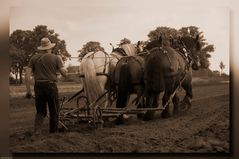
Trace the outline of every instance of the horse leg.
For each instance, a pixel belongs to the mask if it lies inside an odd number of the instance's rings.
[[[138,86],[136,91],[137,93],[137,97],[138,101],[136,101],[137,105],[137,108],[144,108],[145,106],[144,96],[143,92],[144,94],[143,90],[143,86]],[[137,115],[137,119],[138,117],[140,119],[144,117],[144,113],[138,113]]]
[[[173,114],[175,115],[179,113],[179,98],[177,94],[176,92],[172,100],[172,101],[174,105]]]
[[[182,86],[186,93],[184,98],[182,102],[182,103],[187,105],[187,108],[185,109],[190,109],[191,107],[191,101],[193,96],[192,91],[192,87],[191,82],[185,81],[182,83]]]
[[[134,89],[136,93],[137,97],[135,99],[135,104],[137,107],[138,108],[142,108],[143,107],[142,102],[143,90],[141,86],[140,85],[136,85],[135,87],[134,85]]]
[[[152,106],[153,108],[157,108],[159,104],[158,102],[160,93],[159,94],[155,94],[153,97],[153,101]],[[155,111],[152,110],[151,112],[152,116],[153,119],[155,112]]]
[[[160,94],[159,93],[157,94],[152,94],[148,97],[146,97],[146,105],[150,108],[154,108],[158,106],[158,99]],[[150,110],[152,111],[148,110],[144,116],[144,120],[152,120],[154,116],[154,111]]]
[[[106,108],[111,106],[114,100],[114,97],[111,96],[113,96],[113,92],[111,91],[110,91],[107,93],[106,93],[105,97],[106,95],[105,100],[106,100],[104,108],[105,107]]]
[[[154,108],[158,107],[159,103],[158,104],[159,95],[161,94],[155,94],[153,97],[153,105],[152,103],[153,108]]]
[[[167,91],[165,91],[162,101],[162,103],[165,108],[162,112],[162,116],[163,118],[167,118],[170,117],[169,102],[170,97],[171,93]]]
[[[150,108],[151,106],[151,100],[152,92],[149,92],[148,88],[147,90],[147,86],[144,93],[144,95],[146,98],[146,108]],[[151,120],[150,117],[148,110],[144,115],[143,118],[143,120],[148,121],[146,120]]]
[[[107,108],[108,107],[110,103],[109,99],[109,95],[108,92],[105,96],[105,99],[104,108]]]

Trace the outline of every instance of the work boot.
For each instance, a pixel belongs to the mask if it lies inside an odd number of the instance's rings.
[[[44,117],[42,115],[36,114],[35,118],[34,129],[34,134],[37,135],[41,134],[41,129],[44,121]]]

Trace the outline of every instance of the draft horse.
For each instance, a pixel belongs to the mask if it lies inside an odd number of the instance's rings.
[[[143,78],[144,68],[144,55],[142,52],[142,46],[141,46],[143,43],[138,42],[136,48],[133,53],[131,51],[131,56],[126,56],[121,58],[117,63],[115,68],[114,77],[114,84],[116,87],[117,96],[116,105],[117,108],[125,108],[127,105],[131,94],[136,94],[137,96],[132,102],[136,103],[137,107],[143,107],[144,102],[143,100],[144,82]],[[118,122],[116,123],[121,123],[123,122],[122,117],[121,115],[116,121]]]
[[[164,109],[162,113],[162,117],[170,117],[169,106],[169,101],[172,95],[172,101],[174,105],[173,113],[176,114],[179,112],[179,104],[180,106],[179,98],[177,92],[177,88],[181,86],[186,91],[185,96],[182,103],[187,105],[188,109],[191,107],[191,100],[193,96],[192,91],[192,69],[198,70],[200,66],[199,55],[201,48],[199,40],[199,36],[197,34],[196,38],[188,36],[182,37],[179,40],[188,53],[190,60],[181,52],[174,49],[170,47],[169,43],[164,43],[161,37],[160,38],[149,43],[146,47],[150,52],[145,59],[145,63],[144,80],[145,85],[146,107],[158,107],[158,101],[160,93],[164,91],[162,103]],[[154,112],[148,111],[145,115],[145,120],[150,120],[153,118]]]
[[[117,96],[116,107],[119,108],[123,108],[127,105],[129,98],[132,93],[136,93],[137,94],[137,98],[135,99],[136,103],[136,104],[141,104],[141,102],[139,103],[139,101],[143,94],[144,86],[143,81],[144,61],[143,57],[139,56],[129,56],[125,57],[122,57],[118,62],[115,69],[115,78],[114,82],[117,88]]]
[[[82,58],[80,66],[80,72],[81,76],[83,76],[82,80],[84,91],[89,103],[93,103],[94,102],[101,96],[106,92],[105,106],[103,107],[107,107],[110,106],[114,99],[111,98],[111,94],[114,91],[112,82],[114,69],[116,64],[121,57],[125,55],[120,52],[116,52],[118,51],[113,50],[111,54],[102,51],[90,52],[88,53]],[[110,93],[106,93],[107,92],[107,91]]]

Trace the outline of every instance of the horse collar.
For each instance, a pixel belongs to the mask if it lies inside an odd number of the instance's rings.
[[[168,53],[167,50],[163,49],[163,47],[159,47],[159,49],[163,51],[163,53],[167,54]]]

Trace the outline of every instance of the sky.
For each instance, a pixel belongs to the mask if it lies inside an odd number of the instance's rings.
[[[225,73],[229,74],[229,58],[230,54],[229,49],[230,30],[229,15],[229,9],[224,7],[189,7],[182,5],[177,5],[166,7],[160,3],[162,1],[154,1],[154,3],[147,3],[150,1],[144,0],[132,0],[128,1],[124,0],[115,1],[105,0],[89,0],[87,1],[80,1],[80,5],[75,6],[60,6],[48,7],[53,5],[34,7],[30,6],[12,7],[11,6],[9,19],[10,25],[9,30],[11,34],[15,29],[31,30],[38,25],[47,25],[49,29],[54,29],[55,32],[60,34],[60,39],[64,39],[66,42],[68,51],[73,57],[79,54],[77,51],[81,49],[83,45],[89,41],[99,41],[101,46],[105,48],[106,52],[110,53],[112,49],[109,43],[111,43],[115,46],[125,37],[131,40],[131,42],[135,43],[139,40],[147,40],[148,33],[160,26],[165,26],[177,29],[188,26],[195,26],[199,27],[199,31],[203,32],[207,42],[215,46],[215,52],[211,53],[212,57],[209,59],[211,64],[210,69],[215,70],[219,70],[219,64],[221,60],[226,66]],[[73,59],[66,64],[77,65],[80,63]]]

